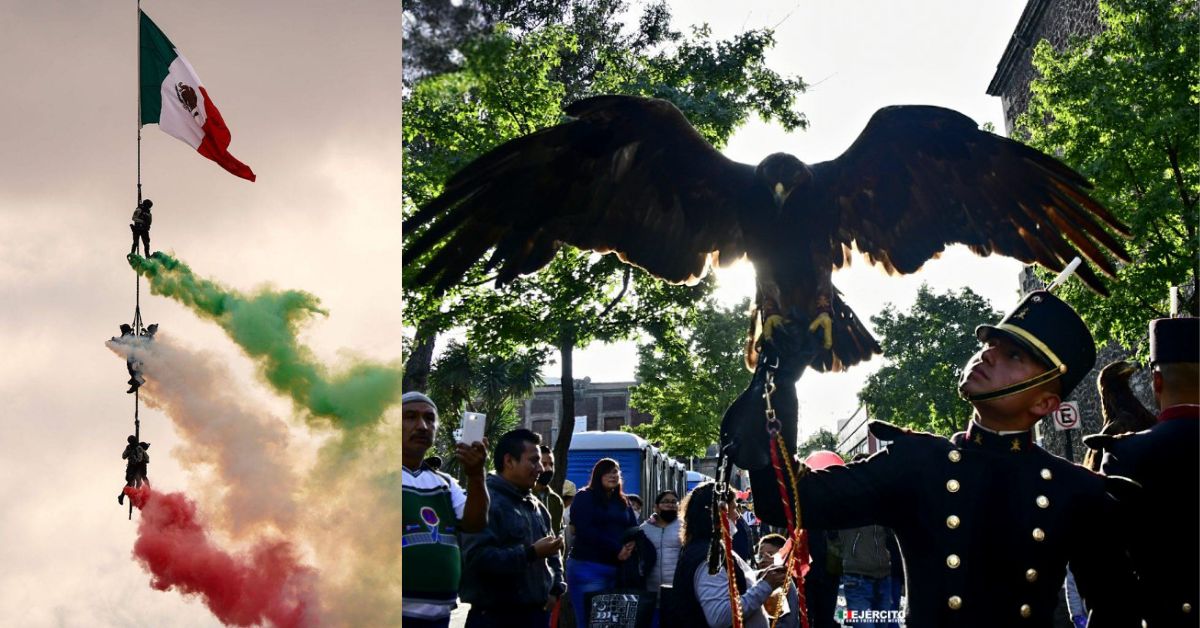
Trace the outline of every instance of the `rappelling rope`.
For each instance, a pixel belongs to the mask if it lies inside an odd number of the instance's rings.
[[[142,119],[141,84],[141,73],[139,68],[137,83],[137,119],[136,123],[137,135],[136,185],[137,193],[137,205],[141,206],[142,200],[141,161]],[[135,308],[133,324],[132,323],[134,337],[140,337],[143,332],[142,318],[140,311],[140,277],[135,268]],[[139,389],[134,389],[134,411],[135,437],[140,443]],[[136,3],[137,35],[137,41],[139,60],[141,53],[141,34],[142,36],[140,0]],[[133,501],[132,497],[130,501],[128,519],[132,519]],[[135,235],[134,243],[136,253],[137,240]]]

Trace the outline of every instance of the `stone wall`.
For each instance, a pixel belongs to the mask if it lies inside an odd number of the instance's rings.
[[[987,90],[987,94],[1001,97],[1005,115],[1006,131],[1011,136],[1015,119],[1027,109],[1030,96],[1029,87],[1036,74],[1032,64],[1032,53],[1038,42],[1045,39],[1059,51],[1064,48],[1072,36],[1088,36],[1101,31],[1097,0],[1029,0]]]

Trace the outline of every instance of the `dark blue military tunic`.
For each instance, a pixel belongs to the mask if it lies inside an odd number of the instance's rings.
[[[1108,526],[1115,538],[1129,546],[1139,581],[1139,607],[1149,628],[1200,626],[1200,608],[1197,598],[1200,593],[1200,553],[1200,406],[1180,405],[1164,410],[1155,426],[1142,432],[1120,436],[1097,435],[1086,439],[1088,446],[1106,451],[1102,468],[1106,475],[1127,477],[1140,485],[1140,490],[1119,494],[1123,520]]]
[[[973,422],[970,429],[949,439],[873,421],[869,428],[878,439],[891,442],[886,449],[861,462],[807,473],[799,481],[799,497],[804,527],[838,529],[877,524],[895,529],[904,558],[909,602],[907,625],[917,628],[959,626],[973,628],[1034,626],[1050,628],[1068,563],[1092,612],[1092,626],[1138,626],[1131,612],[1133,576],[1123,552],[1100,537],[1114,505],[1106,492],[1106,478],[1046,452],[1033,442],[1031,432],[1003,435],[985,430]]]

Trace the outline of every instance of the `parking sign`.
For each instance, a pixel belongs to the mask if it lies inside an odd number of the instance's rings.
[[[1077,402],[1064,402],[1059,407],[1052,415],[1056,429],[1060,431],[1066,430],[1079,429],[1081,421],[1081,417]]]

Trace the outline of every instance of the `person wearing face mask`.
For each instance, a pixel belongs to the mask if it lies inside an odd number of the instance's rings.
[[[557,536],[561,536],[563,531],[563,519],[564,503],[562,498],[549,486],[554,472],[554,459],[552,449],[548,446],[544,444],[539,446],[543,470],[539,475],[532,491],[533,495],[539,499],[546,507],[550,514],[553,532]]]
[[[647,590],[658,594],[659,603],[655,615],[655,626],[659,625],[659,616],[667,601],[663,598],[670,595],[676,565],[681,547],[680,530],[681,523],[678,517],[679,498],[674,491],[664,490],[656,496],[654,513],[639,527],[654,547],[657,558],[655,566],[647,576]]]

